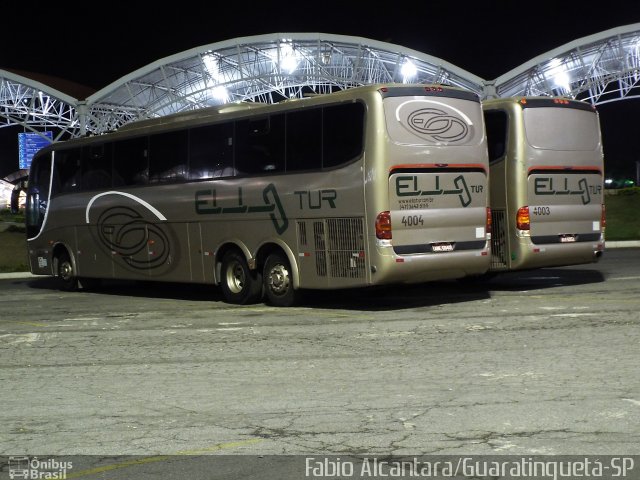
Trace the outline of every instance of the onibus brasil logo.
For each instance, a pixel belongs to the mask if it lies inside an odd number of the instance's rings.
[[[8,460],[9,472],[9,479],[66,479],[68,473],[73,467],[72,461],[61,461],[53,458],[39,459],[38,457],[18,456],[10,456]]]

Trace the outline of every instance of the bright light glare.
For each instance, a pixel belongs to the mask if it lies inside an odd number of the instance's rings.
[[[295,51],[290,43],[280,43],[279,47],[280,53],[280,68],[290,74],[291,74],[296,70],[299,61],[296,55]]]
[[[553,79],[554,84],[564,90],[569,91],[570,89],[570,79],[568,74],[564,68],[560,59],[555,58],[550,61],[550,67],[549,74]]]
[[[407,61],[402,65],[401,69],[401,73],[405,82],[409,81],[410,80],[414,77],[415,77],[417,73],[417,69],[415,65],[409,60],[405,60]]]
[[[212,95],[215,99],[220,101],[224,103],[228,100],[229,96],[229,94],[227,90],[224,86],[216,86],[212,91]]]

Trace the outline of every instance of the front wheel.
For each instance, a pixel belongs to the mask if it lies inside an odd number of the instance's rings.
[[[237,304],[245,304],[256,303],[260,301],[262,296],[262,280],[261,275],[257,272],[252,272],[249,268],[243,254],[236,251],[229,251],[224,256],[222,260],[221,271],[221,284],[224,297],[227,302]]]
[[[57,262],[56,275],[58,279],[61,290],[68,291],[74,291],[78,289],[78,281],[73,264],[68,253],[66,251],[59,254],[57,258]]]
[[[283,307],[287,307],[292,306],[298,302],[300,297],[299,292],[294,289],[292,271],[290,263],[286,257],[280,253],[274,253],[269,255],[265,263],[263,276],[264,280],[264,290],[268,301],[271,305]]]

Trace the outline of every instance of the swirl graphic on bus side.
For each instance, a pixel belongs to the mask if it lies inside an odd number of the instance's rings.
[[[95,211],[100,212],[96,221],[95,230],[91,229],[94,236],[116,262],[138,271],[155,269],[170,264],[170,241],[164,225],[158,222],[166,222],[166,217],[154,207],[147,202],[136,196],[125,192],[111,191],[94,196],[88,203],[86,209],[86,223],[90,224],[90,214]],[[113,205],[113,196],[121,198],[117,205]],[[131,205],[122,205],[128,201]],[[105,200],[109,203],[100,205]]]
[[[454,142],[458,142],[465,139],[469,132],[469,128],[464,120],[452,114],[440,109],[431,107],[420,109],[410,113],[407,119],[408,126],[416,132],[422,135],[426,135],[436,141]]]
[[[140,213],[129,207],[118,206],[106,209],[99,217],[97,222],[99,239],[103,245],[120,258],[129,266],[135,269],[151,269],[163,265],[169,256],[169,241],[167,236],[158,225],[143,219]]]

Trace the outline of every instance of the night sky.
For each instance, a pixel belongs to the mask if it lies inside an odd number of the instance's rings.
[[[51,75],[97,90],[133,71],[161,58],[199,46],[239,37],[280,32],[315,32],[359,36],[396,44],[440,58],[485,79],[493,79],[537,56],[576,39],[612,28],[640,22],[640,2],[633,0],[605,3],[600,10],[592,6],[578,9],[576,2],[520,2],[515,0],[462,2],[423,0],[419,2],[299,2],[226,2],[177,2],[168,8],[157,2],[112,2],[108,4],[60,2],[3,5],[3,20],[1,28],[0,68]],[[607,173],[635,177],[635,161],[640,159],[640,135],[625,126],[635,115],[640,121],[640,100],[627,100],[600,107]],[[0,177],[17,169],[17,128],[0,130]]]

